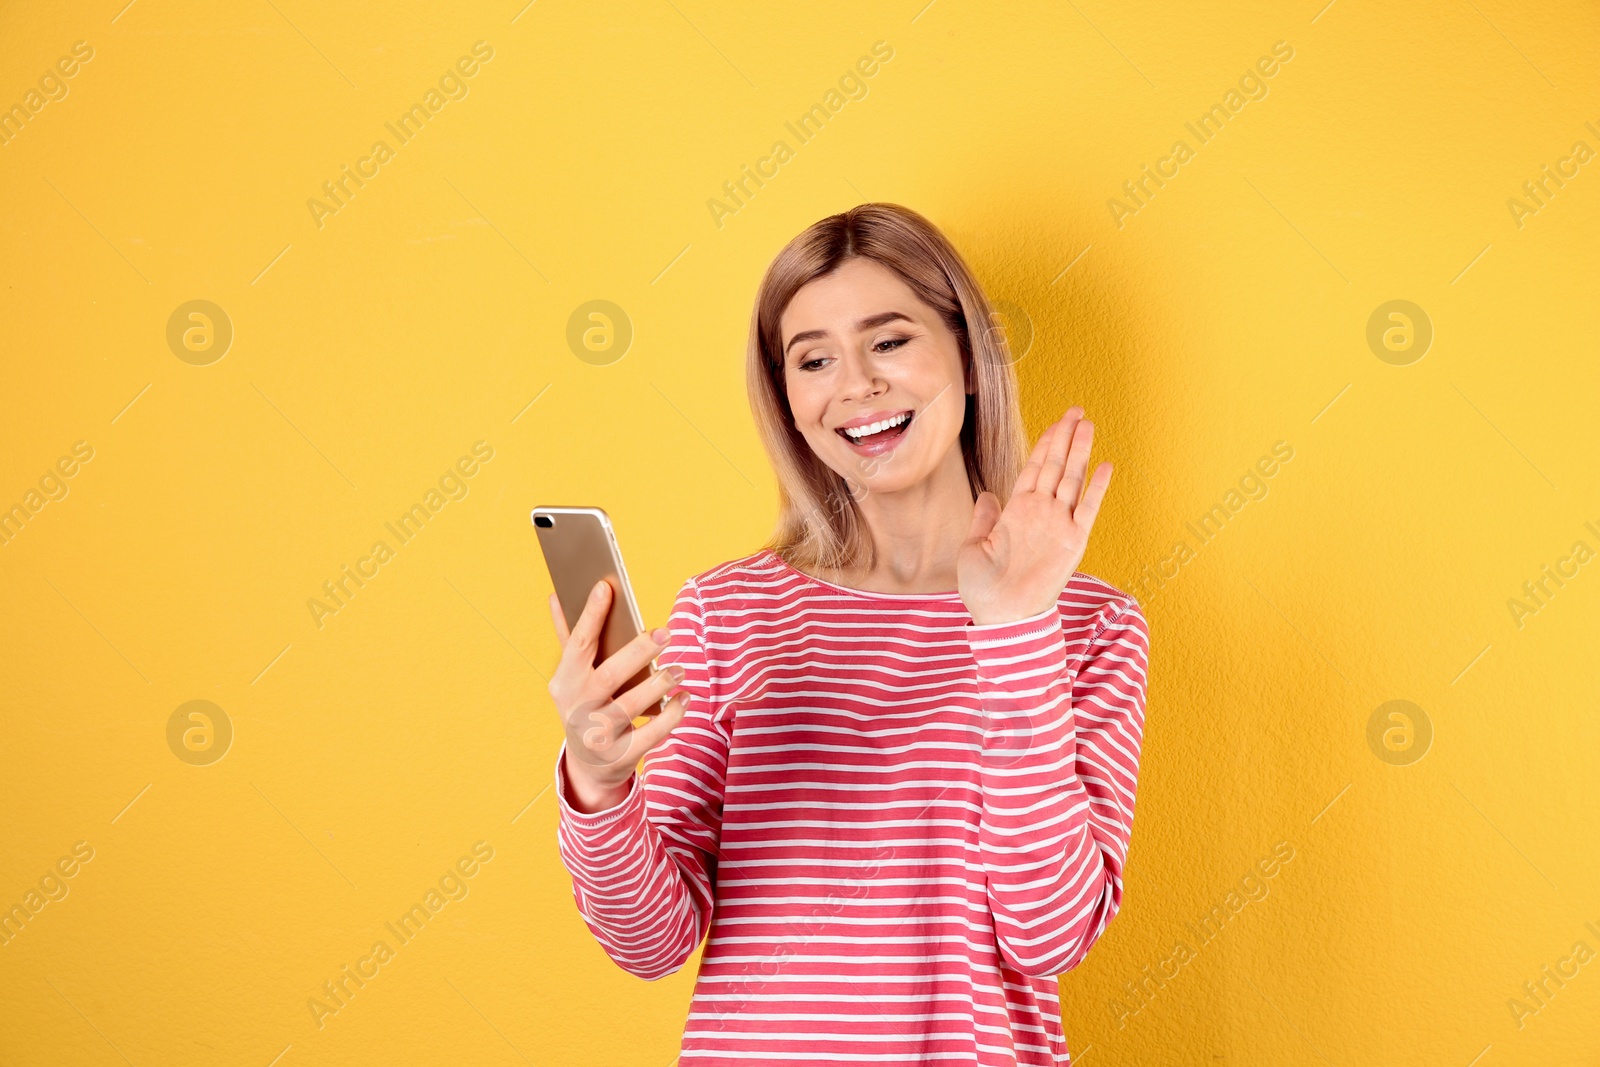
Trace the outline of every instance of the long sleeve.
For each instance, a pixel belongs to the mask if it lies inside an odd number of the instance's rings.
[[[705,622],[700,594],[692,579],[679,592],[668,625],[671,638],[656,659],[662,668],[679,663],[686,672],[681,684],[693,697],[682,721],[644,760],[644,769],[630,780],[628,796],[610,809],[582,814],[570,804],[565,768],[565,742],[557,758],[555,777],[559,809],[557,836],[561,859],[572,878],[574,898],[583,919],[604,950],[621,968],[649,981],[678,971],[703,939],[712,915],[729,735],[705,652]]]
[[[1058,607],[1017,622],[967,627],[987,722],[981,759],[982,807],[979,840],[998,945],[1007,964],[1029,977],[1056,976],[1078,965],[1118,911],[1123,893],[1122,876],[1131,832],[1144,714],[1149,639],[1147,623],[1136,602],[1125,597],[1106,604],[1085,629],[1069,637]]]

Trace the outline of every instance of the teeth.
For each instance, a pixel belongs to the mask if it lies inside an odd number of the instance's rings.
[[[846,428],[844,432],[850,437],[858,440],[862,438],[902,424],[910,419],[910,413],[903,413],[898,416],[863,426]]]

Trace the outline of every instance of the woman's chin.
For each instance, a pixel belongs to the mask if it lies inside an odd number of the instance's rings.
[[[912,487],[930,477],[938,464],[930,461],[920,443],[914,440],[902,442],[897,446],[872,455],[850,444],[830,450],[823,461],[840,476],[858,499],[866,493],[895,493]]]
[[[909,469],[897,471],[880,469],[869,473],[858,468],[850,471],[839,471],[857,502],[869,495],[884,495],[897,493],[913,486],[922,480],[914,475]]]

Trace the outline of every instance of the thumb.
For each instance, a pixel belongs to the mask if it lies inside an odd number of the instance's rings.
[[[987,538],[994,528],[1001,513],[1001,508],[997,497],[992,492],[982,491],[976,499],[972,522],[964,545],[970,545],[981,542]]]

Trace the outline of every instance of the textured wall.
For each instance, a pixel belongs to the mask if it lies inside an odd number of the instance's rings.
[[[610,964],[579,921],[555,850],[550,772],[561,735],[543,685],[555,656],[530,506],[598,502],[613,513],[648,617],[659,621],[684,577],[760,546],[775,492],[744,401],[740,354],[757,276],[783,242],[815,219],[866,199],[908,203],[943,225],[1005,308],[1033,429],[1082,401],[1117,472],[1084,567],[1140,597],[1154,634],[1146,749],[1123,912],[1063,989],[1069,1042],[1085,1064],[1576,1064],[1600,1057],[1600,870],[1595,859],[1600,517],[1595,326],[1600,127],[1594,6],[1577,3],[1123,5],[1093,2],[716,5],[704,3],[229,4],[102,0],[0,11],[0,166],[5,384],[0,436],[0,575],[4,692],[0,906],[22,905],[0,948],[0,1062],[24,1064],[671,1064],[694,971],[642,984]],[[610,301],[611,339],[569,340],[592,300]],[[349,966],[369,976],[340,1002],[325,991]],[[827,119],[805,140],[790,127],[815,104]],[[406,936],[390,929],[417,903],[425,919]]]

